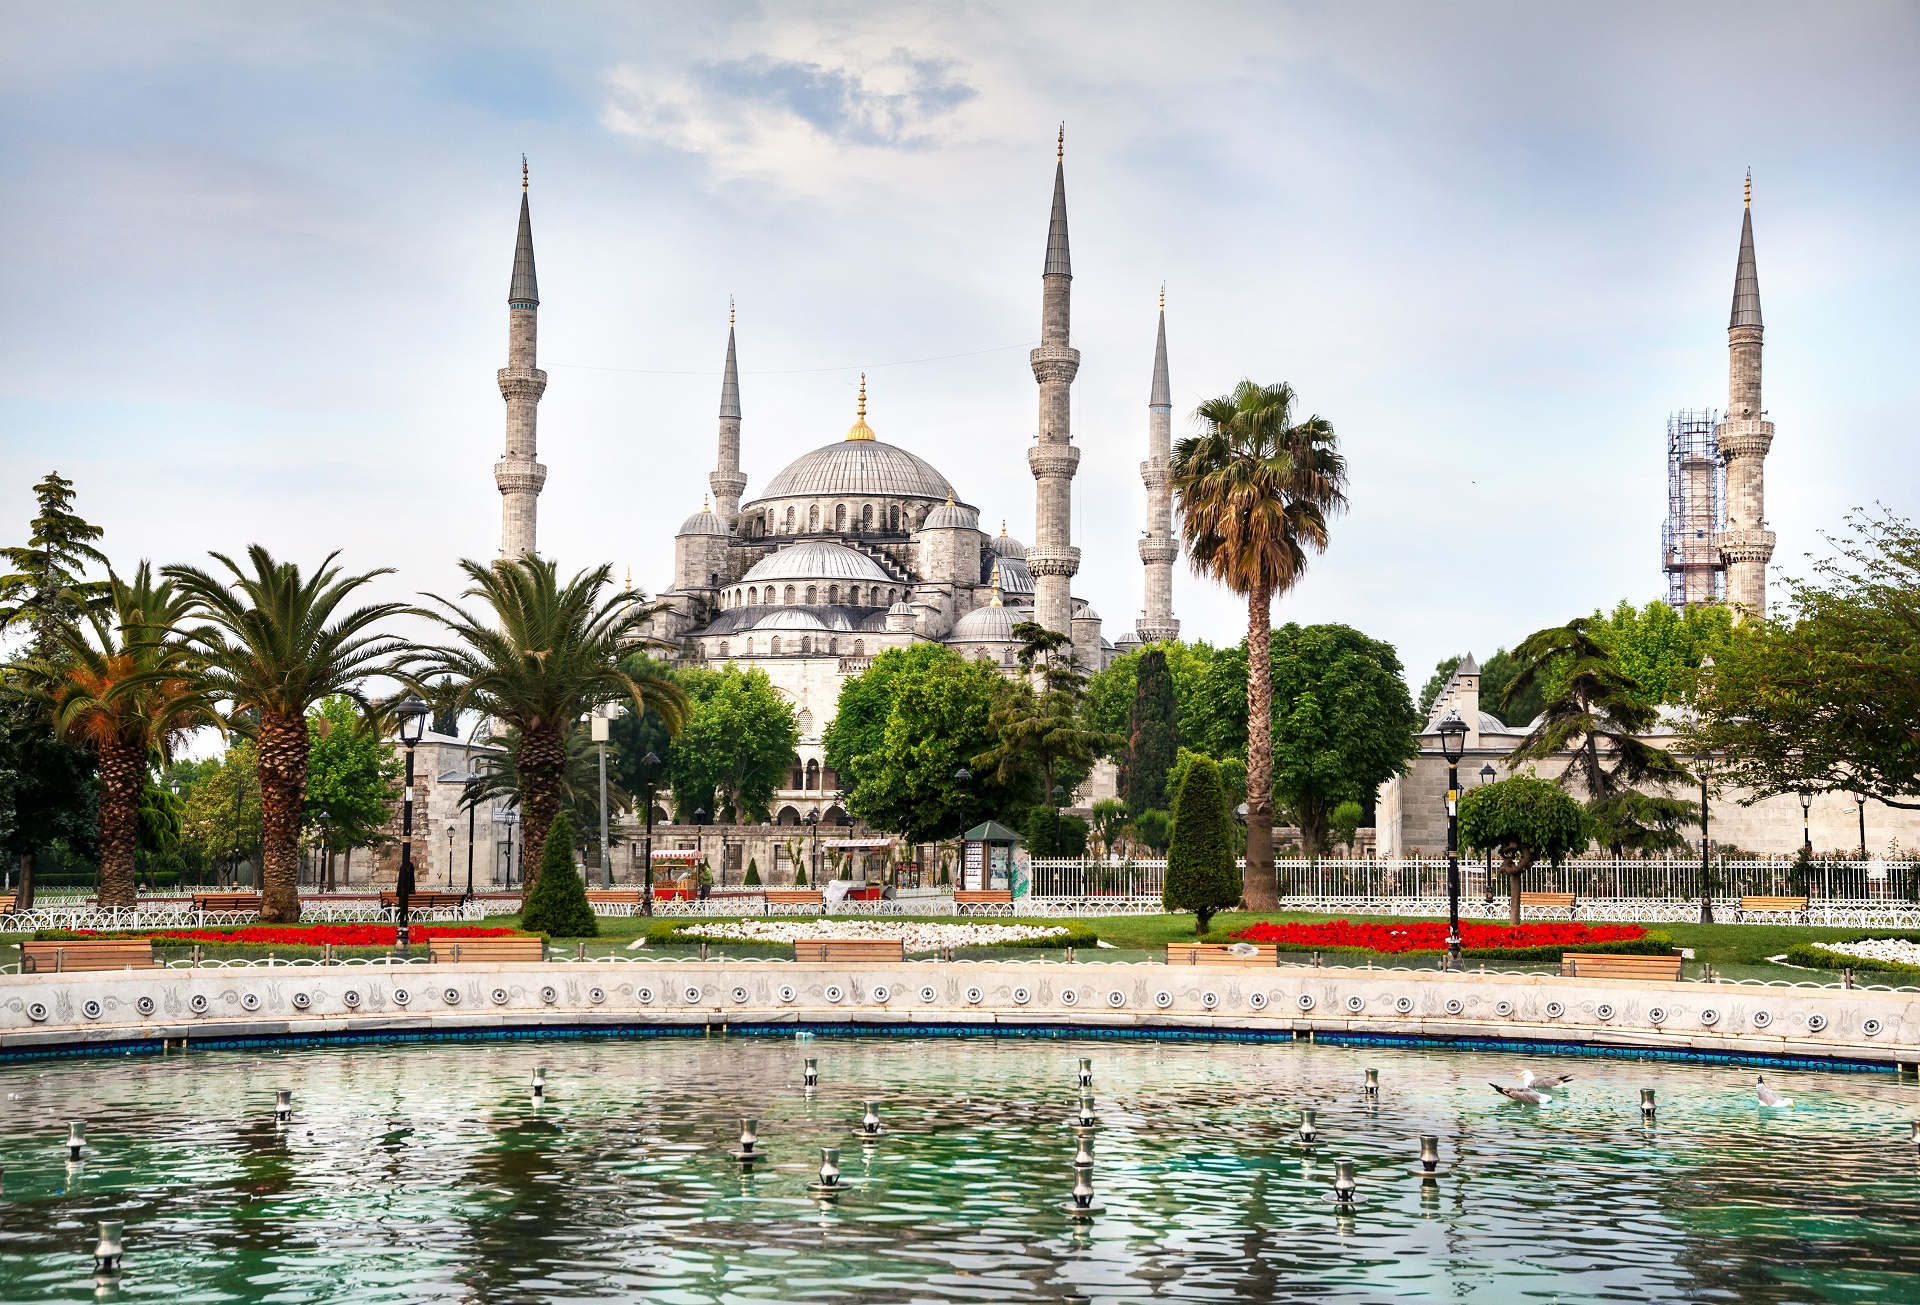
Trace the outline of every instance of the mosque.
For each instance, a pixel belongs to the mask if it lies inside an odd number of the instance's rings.
[[[1070,589],[1081,558],[1071,539],[1071,494],[1081,450],[1071,442],[1071,388],[1081,357],[1070,343],[1072,281],[1062,141],[1059,145],[1042,274],[1041,341],[1029,356],[1039,395],[1037,430],[1027,458],[1036,489],[1033,543],[982,527],[979,507],[925,457],[880,437],[868,421],[865,375],[855,420],[844,436],[799,456],[750,497],[740,457],[743,416],[734,325],[730,321],[719,407],[715,470],[707,478],[711,497],[676,532],[674,573],[649,632],[681,664],[758,667],[795,709],[801,736],[798,761],[775,806],[778,821],[797,821],[809,802],[829,821],[841,816],[837,778],[825,766],[821,739],[836,710],[841,684],[885,650],[934,640],[1013,675],[1017,664],[1016,624],[1029,621],[1070,636],[1077,665],[1093,673],[1139,642],[1178,637],[1171,611],[1171,570],[1176,557],[1168,482],[1171,407],[1162,301],[1149,398],[1144,478],[1150,510],[1139,552],[1146,571],[1143,616],[1116,646],[1103,637],[1101,617]],[[509,359],[498,380],[507,411],[506,453],[494,468],[503,503],[502,557],[535,552],[537,505],[547,471],[537,460],[537,408],[547,377],[536,364],[538,294],[525,171],[509,303]]]

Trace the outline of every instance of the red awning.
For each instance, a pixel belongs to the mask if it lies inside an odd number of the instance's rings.
[[[702,859],[702,853],[696,849],[667,849],[653,851],[651,855],[654,861],[669,861],[690,863],[696,863]]]
[[[880,849],[894,847],[896,840],[890,838],[871,838],[867,839],[845,839],[827,840],[824,845],[829,848],[840,849]]]

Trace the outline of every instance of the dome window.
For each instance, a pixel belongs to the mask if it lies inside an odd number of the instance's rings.
[[[835,507],[835,531],[844,533],[846,529],[847,513],[845,504],[840,504]]]
[[[796,532],[796,524],[795,507],[789,506],[785,515],[785,532],[791,534]]]
[[[807,585],[805,591],[805,601],[808,606],[816,605],[817,601],[817,586],[811,585]]]
[[[868,533],[872,532],[874,517],[873,507],[870,503],[862,507],[861,514],[861,530]]]
[[[838,585],[831,585],[828,589],[828,602],[832,605],[838,605],[840,601],[840,591]]]
[[[718,654],[720,659],[725,660],[730,659],[729,645],[727,641],[721,641],[719,645]]]
[[[816,532],[819,530],[820,518],[819,509],[817,505],[809,507],[808,520],[808,528],[809,532]]]
[[[780,636],[771,636],[770,645],[770,654],[777,657],[781,651],[781,641]]]
[[[803,656],[812,654],[812,640],[810,636],[803,636],[801,640],[800,651]]]
[[[865,655],[864,643],[864,639],[855,639],[853,647],[853,655],[857,657]]]
[[[898,533],[900,526],[900,513],[898,505],[892,505],[887,509],[888,519],[888,528],[890,532]]]
[[[783,602],[789,606],[796,602],[796,588],[792,585],[787,585],[784,589]]]

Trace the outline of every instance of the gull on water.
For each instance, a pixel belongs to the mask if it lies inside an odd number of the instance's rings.
[[[1524,1087],[1545,1091],[1560,1088],[1572,1081],[1573,1076],[1566,1074],[1536,1074],[1532,1069],[1524,1069],[1516,1076],[1521,1079]]]
[[[1545,1092],[1529,1086],[1511,1088],[1495,1083],[1490,1083],[1495,1091],[1505,1097],[1522,1103],[1538,1105],[1549,1103],[1554,1099]]]
[[[1760,1106],[1772,1108],[1789,1108],[1793,1106],[1793,1100],[1783,1097],[1772,1087],[1766,1083],[1763,1076],[1756,1076],[1755,1094]]]

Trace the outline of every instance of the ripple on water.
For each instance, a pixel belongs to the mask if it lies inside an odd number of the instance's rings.
[[[1510,1082],[1521,1061],[1489,1053],[1273,1045],[822,1038],[463,1044],[105,1059],[0,1068],[16,1121],[1,1138],[0,1300],[90,1300],[90,1232],[102,1217],[128,1225],[126,1296],[213,1301],[631,1300],[1042,1301],[1065,1297],[1365,1301],[1487,1294],[1488,1299],[1810,1302],[1841,1298],[1920,1299],[1920,1180],[1905,1133],[1920,1093],[1888,1076],[1779,1072],[1793,1111],[1762,1112],[1751,1098],[1751,1071],[1633,1061],[1559,1060],[1577,1079],[1553,1105],[1533,1109],[1498,1098],[1487,1081]],[[1077,1058],[1092,1054],[1100,1129],[1093,1143],[1102,1215],[1078,1227],[1065,1219]],[[770,1160],[744,1175],[727,1158],[741,1116],[758,1117]],[[838,1146],[849,1194],[827,1206],[807,1194],[823,1146]],[[1338,1158],[1355,1160],[1362,1200],[1349,1214],[1325,1200]],[[1421,1133],[1439,1134],[1450,1172],[1424,1185],[1411,1170]],[[70,1169],[61,1143],[70,1118],[89,1122],[90,1159]],[[886,1134],[871,1145],[852,1135],[865,1099],[878,1099]],[[798,1091],[799,1060],[819,1056],[823,1085],[811,1099]],[[1294,1138],[1302,1108],[1316,1109],[1322,1142],[1309,1149]],[[1368,1063],[1383,1070],[1380,1101],[1367,1104],[1357,1090]],[[271,1120],[272,1091],[295,1089],[292,1125]],[[550,1098],[537,1104],[525,1092],[534,1065],[547,1067]],[[1640,1122],[1640,1087],[1657,1089],[1658,1122]]]

